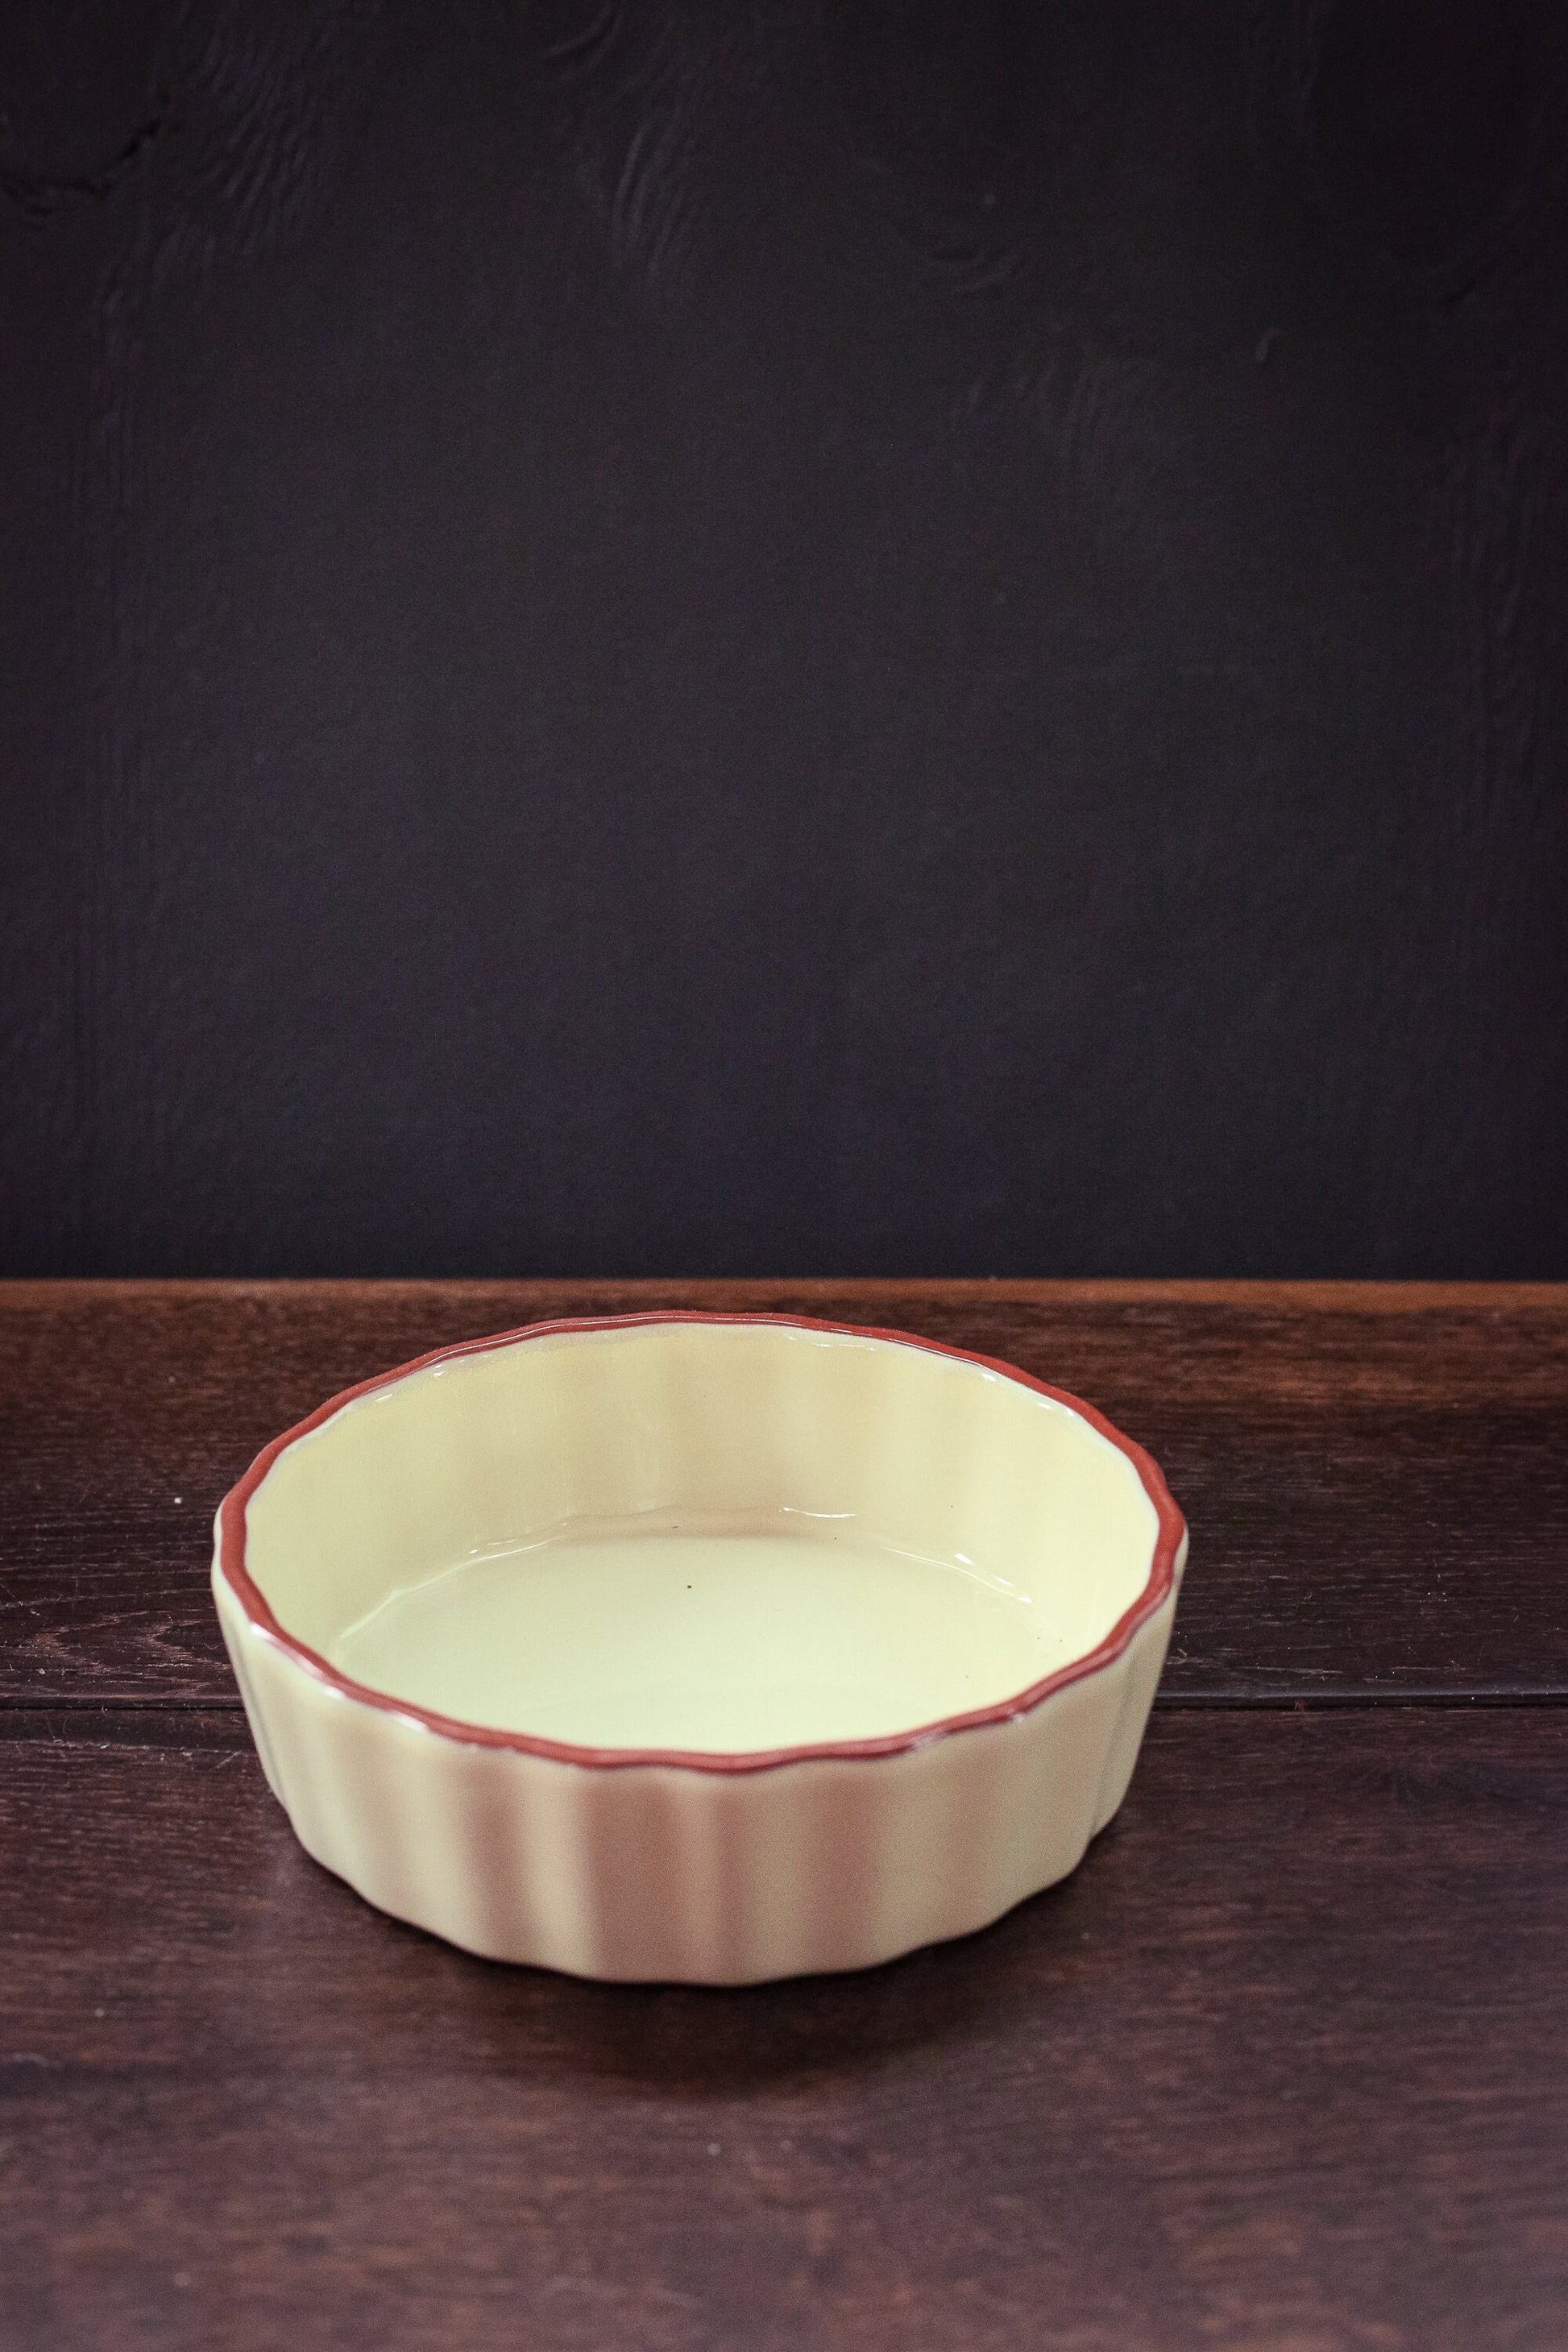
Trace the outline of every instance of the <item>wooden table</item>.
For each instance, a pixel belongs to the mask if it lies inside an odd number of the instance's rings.
[[[944,2347],[1563,2352],[1568,2315],[1568,1289],[996,1283],[14,1285],[0,1290],[0,2346],[22,2347],[712,2347],[714,2352],[942,2352]],[[733,1992],[604,1988],[478,1962],[379,1916],[304,1857],[262,1784],[220,1648],[206,1587],[213,1506],[262,1442],[336,1388],[438,1342],[549,1315],[661,1303],[800,1310],[917,1329],[1007,1358],[1094,1400],[1157,1455],[1192,1523],[1193,1560],[1167,1675],[1129,1802],[1075,1876],[980,1937],[865,1975]]]

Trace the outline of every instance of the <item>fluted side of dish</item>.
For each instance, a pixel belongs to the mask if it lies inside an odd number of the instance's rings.
[[[974,1931],[1071,1871],[1125,1796],[1164,1656],[1186,1545],[1183,1536],[1171,1592],[1113,1659],[1018,1713],[877,1757],[816,1757],[729,1772],[669,1764],[582,1765],[507,1746],[470,1743],[333,1685],[250,1618],[216,1564],[213,1582],[223,1632],[266,1774],[306,1850],[381,1909],[481,1955],[599,1979],[740,1984],[783,1976],[869,1967],[923,1944]]]
[[[266,1774],[307,1851],[382,1909],[477,1953],[601,1979],[731,1984],[873,1965],[922,1944],[973,1931],[1072,1870],[1123,1800],[1167,1646],[1186,1549],[1185,1528],[1155,1465],[1090,1407],[1015,1370],[913,1337],[780,1318],[658,1315],[553,1324],[453,1348],[336,1398],[263,1452],[218,1511],[213,1582],[222,1629]],[[368,1681],[345,1665],[345,1633],[416,1588],[438,1596],[423,1641],[472,1642],[451,1563],[518,1559],[607,1523],[646,1544],[673,1514],[684,1528],[811,1528],[811,1547],[867,1531],[909,1565],[896,1592],[880,1566],[877,1612],[847,1617],[848,1573],[827,1549],[785,1578],[726,1587],[728,1617],[687,1581],[657,1607],[664,1664],[650,1664],[649,1567],[618,1588],[568,1573],[566,1636],[551,1651],[537,1614],[512,1626],[508,1673],[430,1691],[417,1644]],[[575,1678],[595,1696],[626,1676],[628,1624],[638,1674],[678,1694],[675,1746],[580,1731],[545,1738],[539,1718]],[[768,1719],[783,1739],[717,1738],[703,1719],[703,1692],[727,1675],[734,1691],[807,1691]],[[967,1647],[983,1590],[1017,1620],[1005,1654]],[[816,1623],[791,1681],[784,1627]],[[836,1729],[815,1711],[824,1687],[854,1700]]]

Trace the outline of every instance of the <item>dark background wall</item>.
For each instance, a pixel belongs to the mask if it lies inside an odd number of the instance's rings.
[[[0,1078],[3,1271],[1091,1271],[1568,1275],[1568,113],[1562,10],[1393,0],[826,6],[482,1],[166,6],[8,0],[0,20]]]

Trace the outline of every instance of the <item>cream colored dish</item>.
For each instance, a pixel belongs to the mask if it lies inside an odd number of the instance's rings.
[[[779,1318],[663,1315],[555,1323],[447,1349],[341,1395],[266,1450],[218,1511],[213,1584],[224,1633],[265,1772],[306,1849],[383,1909],[481,1954],[608,1979],[732,1983],[867,1965],[980,1927],[1071,1870],[1125,1794],[1168,1641],[1187,1541],[1155,1465],[1090,1408],[1007,1367],[907,1336]]]

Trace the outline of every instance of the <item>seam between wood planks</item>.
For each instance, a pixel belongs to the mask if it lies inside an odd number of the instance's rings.
[[[1512,1684],[1468,1690],[1417,1685],[1378,1689],[1160,1692],[1154,1699],[1155,1711],[1278,1712],[1363,1711],[1406,1707],[1555,1706],[1568,1706],[1568,1688]],[[198,1695],[72,1692],[68,1694],[0,1693],[0,1714],[145,1712],[244,1714],[238,1693]]]

